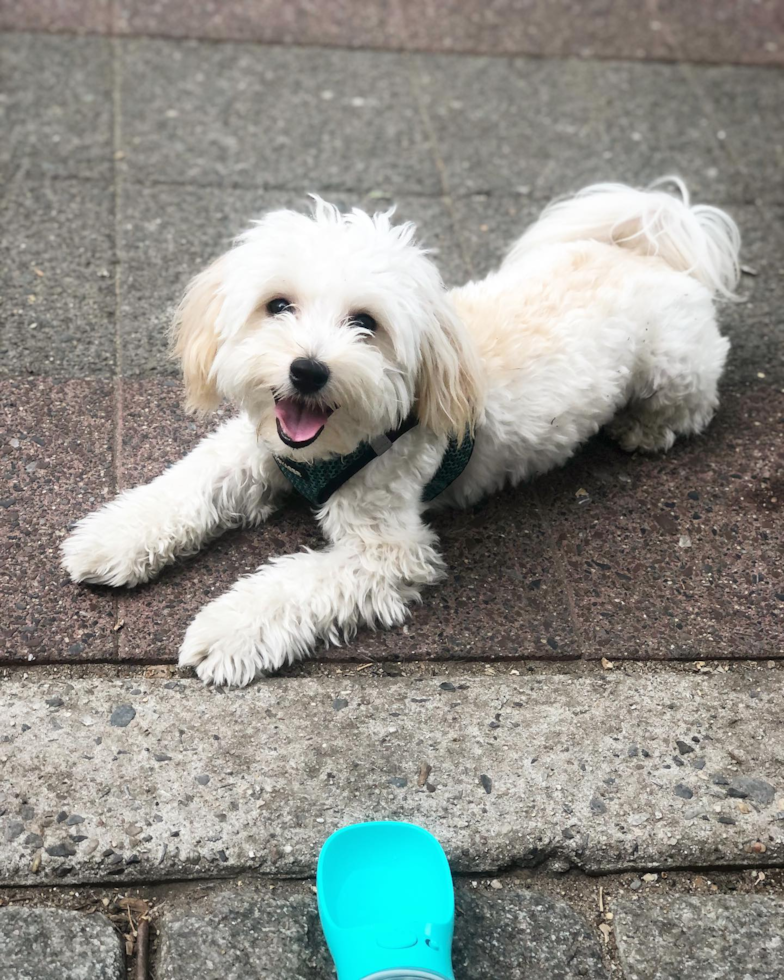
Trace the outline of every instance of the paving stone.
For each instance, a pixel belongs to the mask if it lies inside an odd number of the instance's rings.
[[[113,374],[115,359],[115,305],[113,225],[113,190],[108,184],[75,180],[13,181],[0,205],[0,225],[3,229],[0,239],[0,375],[28,375],[105,376]]]
[[[502,976],[511,980],[527,980],[534,977],[544,980],[571,980],[575,978],[606,979],[608,975],[603,964],[596,934],[580,916],[564,901],[521,889],[505,879],[501,891],[489,890],[487,882],[482,882],[476,891],[466,882],[456,889],[457,914],[453,952],[453,964],[456,976],[480,980],[494,976]]]
[[[420,823],[441,839],[454,871],[491,874],[494,869],[551,863],[562,870],[573,865],[590,873],[649,868],[779,866],[784,858],[781,761],[784,745],[780,720],[784,681],[781,672],[744,670],[706,674],[659,672],[632,667],[617,671],[434,676],[369,677],[368,673],[273,679],[239,691],[212,690],[193,680],[59,676],[44,670],[12,673],[0,686],[0,730],[3,738],[2,831],[14,820],[44,839],[40,862],[33,863],[41,845],[24,835],[0,833],[0,884],[210,878],[256,871],[278,875],[312,876],[321,843],[332,831],[350,821],[397,818]],[[773,803],[728,797],[726,789],[740,775],[772,785]],[[23,818],[23,806],[38,814],[75,813],[84,818],[75,841],[66,823]],[[677,739],[695,742],[705,767],[673,765]],[[111,723],[112,715],[126,704],[136,713],[124,728]],[[677,784],[689,785],[694,797],[685,801],[674,792]],[[419,787],[421,764],[432,766],[427,786]]]
[[[784,62],[784,18],[778,0],[754,0],[740,4],[734,0],[712,0],[707,4],[681,3],[677,0],[660,0],[655,7],[655,17],[646,22],[652,33],[669,35],[669,39],[679,59],[697,62],[764,64],[781,66]],[[634,6],[626,3],[618,6],[625,7],[638,22],[635,38],[643,33],[646,19]],[[622,44],[622,34],[617,37]]]
[[[761,382],[784,389],[784,206],[761,205],[727,208],[740,226],[742,237],[741,262],[745,270],[738,290],[744,302],[722,305],[720,313],[722,329],[730,338],[732,345],[725,378],[726,383],[736,388],[756,387]]]
[[[567,193],[595,181],[619,180],[641,185],[673,172],[683,175],[697,196],[720,202],[738,194],[739,173],[717,141],[712,120],[678,66],[624,63],[475,58],[415,57],[423,103],[430,119],[450,190],[455,195],[493,191],[512,193],[523,187],[537,200]]]
[[[112,5],[111,0],[37,0],[33,3],[22,0],[4,0],[0,12],[0,30],[57,32],[62,31],[77,33],[108,33],[112,25],[111,9]]]
[[[124,167],[135,180],[226,184],[291,188],[314,187],[392,192],[439,193],[441,186],[409,78],[409,64],[404,55],[288,48],[133,40],[123,46],[122,104]]]
[[[203,980],[316,980],[332,974],[332,962],[325,944],[310,883],[281,885],[273,891],[264,886],[212,886],[169,902],[160,920],[161,946],[158,967],[161,980],[189,980],[198,962]],[[502,975],[510,980],[520,980],[533,976],[546,980],[570,980],[577,977],[606,978],[596,938],[583,920],[565,902],[524,890],[508,880],[502,892],[491,891],[486,880],[471,884],[456,882],[456,919],[452,961],[457,976],[470,980]]]
[[[195,900],[188,895],[185,902],[171,902],[160,919],[160,947],[157,973],[161,980],[191,980],[197,963],[200,980],[320,980],[334,972],[319,923],[316,900],[308,883],[271,889],[267,887],[215,888]]]
[[[445,582],[423,593],[423,605],[414,608],[408,625],[393,630],[362,634],[341,653],[375,660],[478,659],[539,658],[555,660],[579,657],[581,648],[573,627],[567,599],[546,528],[542,522],[531,487],[521,487],[497,495],[466,511],[447,511],[433,516],[431,522],[438,534],[449,574]]]
[[[317,4],[298,2],[282,5],[271,0],[256,0],[250,4],[242,0],[206,0],[185,19],[178,4],[162,0],[122,0],[118,4],[118,27],[120,32],[130,34],[153,34],[172,37],[202,37],[289,44],[337,45],[341,47],[376,47],[398,49],[401,45],[393,34],[388,4],[370,4],[355,0],[331,0]]]
[[[710,108],[715,129],[723,134],[722,144],[749,186],[752,197],[784,204],[781,182],[781,174],[784,167],[784,114],[780,111],[784,99],[784,72],[754,68],[736,67],[694,68],[690,70],[690,75],[703,94],[703,99]]]
[[[714,895],[699,897],[673,896],[668,898],[618,902],[613,905],[615,934],[625,980],[778,980],[784,973],[784,902],[774,899],[742,895],[722,896]]]
[[[0,587],[3,596],[0,623],[0,660],[44,661],[83,660],[105,657],[113,652],[114,601],[108,589],[75,587],[60,568],[58,549],[70,523],[109,498],[113,491],[112,460],[112,394],[110,385],[103,382],[32,380],[6,380],[0,383],[0,454],[2,478],[0,493],[1,546]]]
[[[126,376],[176,374],[178,369],[168,356],[168,329],[174,310],[189,280],[230,245],[232,238],[263,212],[284,207],[307,212],[310,202],[306,192],[264,192],[257,190],[202,187],[125,185],[122,191],[120,230],[121,280],[121,332],[123,348],[123,371]],[[458,241],[447,209],[440,198],[369,195],[325,192],[325,196],[345,210],[359,206],[371,212],[388,209],[393,203],[398,205],[396,221],[415,220],[422,243],[435,251],[434,257],[448,284],[460,284],[467,278]]]
[[[778,538],[782,502],[779,488],[784,446],[784,400],[780,392],[761,383],[744,395],[726,393],[716,418],[703,437],[678,442],[671,452],[659,457],[629,456],[604,439],[596,441],[561,471],[544,477],[536,486],[564,559],[587,652],[595,656],[704,659],[726,657],[781,657],[782,603],[778,584],[784,572]]]
[[[692,5],[666,0],[652,7],[643,0],[610,4],[598,0],[497,0],[478,6],[467,0],[427,1],[416,5],[416,16],[409,15],[414,0],[399,0],[392,8],[401,13],[393,22],[412,47],[429,50],[453,50],[500,54],[527,53],[548,57],[559,56],[710,61],[741,61],[781,64],[784,26],[775,3],[769,0],[763,5],[738,5],[729,0]]]
[[[499,267],[510,247],[538,217],[547,202],[534,200],[527,194],[503,194],[478,194],[456,198],[454,204],[457,224],[471,267],[471,278],[480,279]]]
[[[21,171],[27,176],[41,173],[89,178],[110,178],[112,171],[112,82],[110,41],[96,38],[54,37],[38,34],[0,34],[0,126],[4,135],[0,145],[0,178],[7,180],[12,171]],[[25,8],[36,8],[38,4],[25,4]]]
[[[0,910],[0,968],[3,980],[121,980],[125,975],[125,965],[119,935],[106,917],[96,914],[88,915],[60,909],[49,908],[5,907]]]
[[[360,660],[540,657],[554,659],[579,655],[562,584],[554,567],[549,543],[529,488],[499,495],[469,511],[443,513],[433,518],[451,574],[446,582],[424,592],[424,605],[413,608],[410,623],[398,630],[373,632],[363,631],[350,645],[316,653],[319,658]],[[317,549],[324,546],[318,528],[305,503],[295,498],[262,528],[229,533],[196,556],[167,570],[155,583],[121,594],[123,629],[120,638],[120,656],[130,659],[175,661],[184,629],[202,606],[272,556],[294,552],[305,546]],[[123,479],[126,487],[151,480],[168,464],[182,457],[214,423],[200,424],[182,415],[179,383],[145,381],[124,384]]]
[[[370,4],[355,0],[332,0],[316,4],[302,2],[278,3],[231,0],[205,2],[185,14],[183,4],[145,0],[119,0],[119,29],[125,33],[202,37],[288,43],[334,44],[340,46],[472,52],[492,54],[528,53],[543,56],[567,56],[670,59],[781,64],[784,47],[784,27],[776,0],[739,4],[730,0],[714,0],[699,5],[659,1],[653,9],[645,0],[609,4],[601,0],[496,0],[478,5],[471,0],[395,0],[382,4]]]

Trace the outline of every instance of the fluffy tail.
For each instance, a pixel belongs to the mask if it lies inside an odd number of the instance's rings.
[[[679,177],[666,177],[657,181],[644,191],[620,184],[606,183],[589,186],[575,196],[549,204],[539,219],[512,248],[506,262],[513,261],[540,247],[557,243],[593,240],[626,248],[642,254],[659,256],[675,269],[691,275],[714,292],[734,300],[739,277],[740,233],[734,221],[720,209],[705,205],[691,205],[687,188]],[[674,184],[679,194],[679,198],[657,188],[663,184]]]

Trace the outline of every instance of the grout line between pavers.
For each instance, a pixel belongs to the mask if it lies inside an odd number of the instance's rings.
[[[557,544],[550,521],[545,514],[538,488],[534,478],[531,482],[531,491],[535,507],[543,528],[556,569],[556,573],[561,582],[565,597],[580,659],[586,662],[594,662],[594,658],[589,658],[585,645],[585,641],[581,617],[579,616],[576,602],[563,556]]]
[[[124,185],[146,188],[184,188],[195,191],[208,190],[251,192],[259,194],[280,193],[307,195],[312,189],[312,183],[280,184],[255,184],[240,182],[231,182],[217,178],[185,180],[137,177],[126,172],[124,176]],[[519,199],[521,195],[514,185],[484,187],[450,192],[449,197],[452,202],[469,201],[473,198],[512,198]],[[712,198],[710,203],[720,207],[746,206],[757,201],[773,206],[784,206],[784,194],[752,199],[749,194],[740,193],[737,197],[724,195]],[[443,190],[432,192],[404,186],[383,190],[383,197],[393,200],[402,197],[432,201],[437,200],[444,202]],[[363,187],[323,184],[318,189],[324,194],[337,194],[353,196],[366,196],[378,190],[376,186]],[[45,179],[52,182],[79,182],[96,184],[107,183],[106,178],[82,174],[46,173]],[[553,193],[536,193],[525,199],[543,206],[552,200]],[[41,180],[45,178],[34,176],[33,180]]]
[[[120,23],[118,3],[114,0],[110,9],[114,16],[108,18],[108,31],[86,27],[75,29],[16,27],[9,23],[0,28],[0,34],[43,35],[80,38],[84,37],[115,38],[125,41],[147,41],[177,44],[197,43],[215,46],[229,45],[262,48],[282,48],[309,51],[313,49],[349,53],[370,53],[380,55],[414,55],[455,60],[471,58],[478,59],[504,59],[563,62],[568,61],[602,63],[671,65],[682,64],[698,67],[725,67],[780,71],[784,63],[773,58],[764,61],[752,60],[709,60],[704,57],[690,57],[683,46],[675,44],[671,55],[641,56],[594,52],[586,57],[577,50],[558,53],[523,50],[494,50],[465,47],[447,49],[401,43],[396,46],[371,42],[354,44],[305,39],[290,41],[283,38],[268,39],[243,36],[218,37],[201,34],[178,34],[128,30]]]
[[[119,0],[110,0],[110,5],[108,14],[109,36],[113,38],[118,38],[122,36],[120,30]]]
[[[122,452],[123,448],[123,365],[121,331],[121,276],[120,253],[120,175],[118,163],[121,141],[121,76],[119,42],[117,38],[111,37],[112,57],[112,144],[114,248],[115,330],[114,418],[113,460],[115,484],[115,490],[118,494],[123,488]],[[120,594],[113,597],[115,627],[113,633],[113,655],[119,661],[121,638],[119,628],[123,618],[123,600]]]
[[[572,675],[575,667],[582,666],[602,677],[604,668],[599,657],[576,653],[556,657],[529,655],[490,659],[486,657],[463,659],[436,658],[398,661],[394,660],[362,661],[355,659],[321,659],[309,657],[294,664],[294,672],[271,675],[258,683],[266,684],[315,676],[323,672],[346,679],[363,676],[365,669],[380,668],[386,679],[395,680],[410,677],[405,671],[438,669],[438,676],[478,676],[470,672],[480,667],[496,669],[501,676],[504,671],[518,671],[522,667],[543,668],[550,673]],[[695,666],[704,663],[704,673],[724,672],[723,668],[760,669],[761,660],[770,665],[765,669],[776,670],[784,669],[784,654],[777,651],[710,658],[704,653],[695,652],[687,658],[626,656],[613,657],[615,670],[636,669],[671,671],[690,674],[703,672]],[[41,661],[11,660],[0,663],[0,670],[7,674],[17,672],[41,672],[111,666],[121,669],[121,673],[111,677],[137,676],[138,672],[154,668],[169,668],[176,672],[165,678],[197,682],[196,678],[177,674],[177,659],[154,655],[149,658],[127,657],[119,661],[112,656],[96,657],[88,660],[56,659]],[[385,673],[384,667],[396,667],[402,669],[400,674]],[[367,674],[377,678],[378,674]]]
[[[259,870],[257,866],[250,864],[246,867],[235,866],[223,873],[218,867],[213,874],[190,877],[176,875],[151,878],[119,878],[107,876],[99,880],[77,881],[60,884],[50,880],[32,884],[0,883],[0,893],[11,890],[27,894],[72,891],[75,885],[87,889],[127,892],[129,888],[142,892],[182,886],[194,889],[207,886],[236,885],[241,882],[249,886],[268,883],[299,885],[316,881],[316,871],[287,871],[279,873]],[[603,870],[588,870],[576,864],[570,867],[568,872],[589,884],[650,872],[660,875],[722,875],[731,876],[746,875],[750,872],[769,872],[784,871],[784,863],[780,862],[743,864],[687,864],[683,865],[639,864]],[[557,888],[564,876],[563,872],[554,873],[547,867],[549,855],[544,855],[537,863],[515,863],[467,870],[451,869],[453,880],[466,884],[476,880],[500,879],[512,883],[519,882],[521,888],[534,890],[544,882],[550,882]],[[725,888],[713,893],[738,895],[735,882],[723,882]],[[775,891],[769,897],[779,899],[779,892]]]
[[[425,133],[431,158],[439,177],[442,190],[441,199],[450,219],[454,233],[458,242],[462,260],[470,278],[474,278],[475,272],[470,253],[461,231],[447,174],[445,163],[439,151],[434,127],[423,98],[421,76],[414,55],[409,55],[407,59],[409,71],[408,75],[410,88],[416,104]]]

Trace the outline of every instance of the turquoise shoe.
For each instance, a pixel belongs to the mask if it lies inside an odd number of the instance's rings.
[[[454,980],[451,962],[451,949],[454,921],[454,894],[450,870],[444,852],[435,837],[416,825],[398,822],[373,822],[346,826],[332,835],[321,849],[317,872],[318,905],[323,930],[337,969],[338,980]]]

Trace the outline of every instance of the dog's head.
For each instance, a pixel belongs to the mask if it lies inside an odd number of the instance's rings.
[[[415,244],[413,224],[391,225],[391,211],[371,216],[356,209],[347,215],[316,197],[312,217],[286,210],[269,213],[237,240],[235,246],[191,282],[175,319],[175,350],[182,361],[188,404],[194,410],[210,410],[224,396],[246,410],[257,425],[260,436],[273,451],[310,459],[353,450],[359,443],[394,428],[415,409],[422,423],[439,434],[462,434],[481,408],[477,361],[463,326],[450,305],[437,270],[424,251]]]

